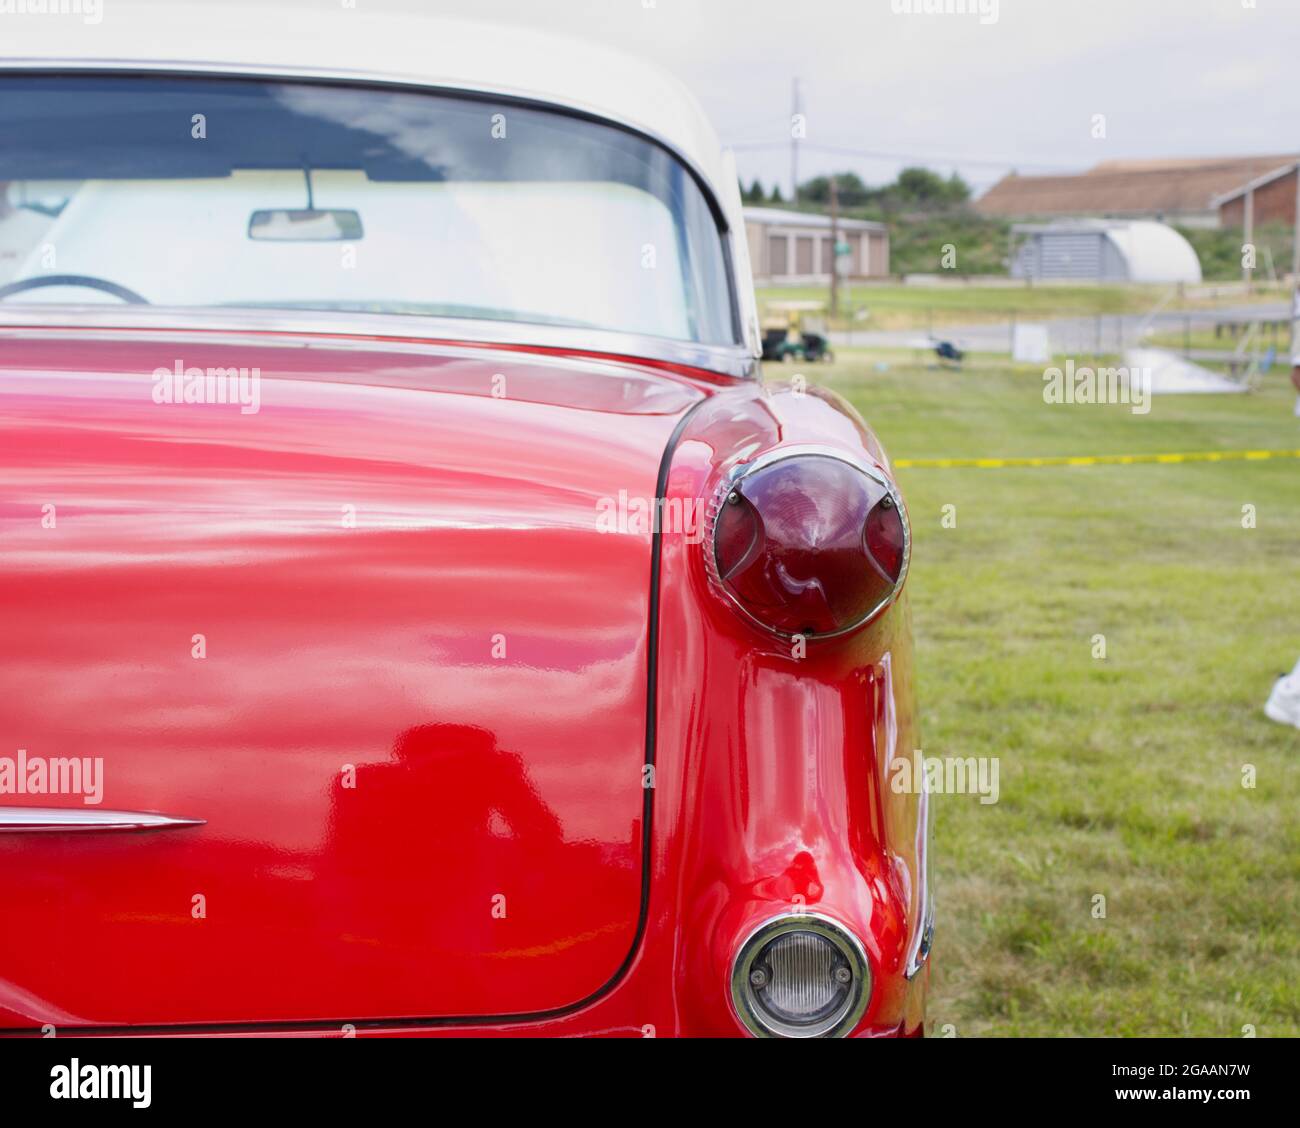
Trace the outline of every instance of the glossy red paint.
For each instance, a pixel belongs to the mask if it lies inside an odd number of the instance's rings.
[[[606,533],[599,518],[654,496],[667,450],[666,498],[691,509],[736,461],[784,445],[816,444],[888,465],[873,437],[841,401],[622,361],[415,342],[29,330],[0,332],[0,754],[103,757],[103,806],[206,819],[204,827],[126,835],[0,835],[0,903],[21,928],[0,931],[0,1028],[135,1028],[176,1032],[338,1032],[348,1022],[362,1033],[738,1035],[726,988],[736,945],[760,921],[804,907],[835,918],[860,936],[873,966],[873,995],[859,1035],[918,1032],[927,972],[904,976],[924,916],[922,807],[887,787],[888,762],[916,745],[906,596],[862,631],[811,646],[805,658],[743,621],[709,584],[697,535],[674,526],[655,538],[632,517]],[[154,404],[150,373],[180,358],[186,366],[260,368],[261,407]],[[78,803],[78,797],[0,796],[4,804]],[[658,611],[652,616],[651,575],[658,547]],[[654,756],[653,789],[642,788],[647,747]]]

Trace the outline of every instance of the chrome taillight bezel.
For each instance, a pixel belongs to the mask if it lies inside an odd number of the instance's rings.
[[[791,912],[769,919],[750,932],[737,951],[732,964],[729,993],[736,1018],[754,1037],[775,1038],[847,1037],[859,1024],[869,1005],[873,986],[871,967],[862,944],[847,926],[829,916],[812,912]],[[751,974],[756,959],[772,941],[784,935],[799,932],[813,933],[832,943],[853,971],[853,982],[844,1003],[833,1015],[814,1026],[794,1027],[783,1022],[764,1008],[751,981]]]
[[[703,547],[704,564],[711,588],[751,625],[768,635],[789,641],[801,638],[811,642],[843,637],[864,627],[876,619],[896,601],[904,586],[909,572],[912,542],[908,512],[900,492],[891,477],[878,464],[833,447],[801,445],[777,449],[736,465],[723,477],[706,507]],[[780,462],[811,457],[836,460],[855,469],[884,490],[891,499],[900,517],[903,535],[902,563],[899,575],[891,590],[867,612],[855,621],[833,632],[800,634],[779,629],[756,616],[730,589],[720,574],[716,557],[716,525],[719,514],[731,493],[749,476]]]

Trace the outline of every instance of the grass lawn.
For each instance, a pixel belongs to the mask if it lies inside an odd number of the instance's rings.
[[[958,1035],[1185,1035],[1238,1037],[1249,1024],[1262,1036],[1300,1035],[1300,732],[1269,723],[1260,709],[1274,678],[1300,658],[1300,460],[1027,469],[902,469],[915,538],[911,580],[925,754],[999,757],[1001,801],[984,807],[975,796],[933,796],[938,919],[929,1033],[952,1023]],[[959,374],[919,367],[906,358],[879,372],[875,357],[845,352],[817,375],[855,402],[896,459],[1300,448],[1300,426],[1285,373],[1274,370],[1256,396],[1157,398],[1147,417],[1116,407],[1043,404],[1041,370],[978,361]],[[943,506],[956,505],[957,528],[940,525]],[[1242,528],[1244,505],[1256,506],[1257,528]],[[1106,658],[1093,658],[1095,635],[1105,635]],[[1093,898],[1105,896],[1105,919],[1093,918]],[[1241,785],[1246,764],[1257,772],[1253,790]]]
[[[1217,337],[1212,329],[1188,331],[1182,329],[1174,329],[1150,333],[1143,341],[1144,345],[1169,349],[1181,353],[1185,347],[1229,352],[1234,350],[1242,343],[1242,337],[1224,332]],[[1289,329],[1275,335],[1268,331],[1261,331],[1253,347],[1246,350],[1248,357],[1256,347],[1261,354],[1266,353],[1269,347],[1276,347],[1278,361],[1289,368],[1291,342]]]
[[[841,290],[842,319],[835,326],[877,330],[900,330],[952,324],[971,324],[1009,320],[1014,316],[1022,320],[1047,317],[1085,317],[1099,314],[1148,313],[1168,297],[1172,287],[1127,285],[981,287],[856,284]],[[1168,303],[1164,309],[1193,309],[1287,300],[1287,292],[1259,287],[1249,301],[1240,295]],[[757,290],[760,310],[771,300],[829,301],[827,287],[770,287]],[[853,311],[869,310],[866,320],[853,320]]]

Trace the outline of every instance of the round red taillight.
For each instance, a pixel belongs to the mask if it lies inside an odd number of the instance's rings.
[[[909,533],[901,499],[883,473],[832,454],[794,453],[770,456],[741,469],[718,497],[710,543],[706,543],[710,574],[723,593],[756,623],[783,636],[823,637],[842,634],[866,623],[892,601],[904,579],[908,563]]]

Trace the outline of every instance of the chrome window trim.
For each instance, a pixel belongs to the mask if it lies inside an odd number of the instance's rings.
[[[861,941],[846,925],[828,915],[806,911],[793,911],[770,918],[753,929],[739,947],[732,963],[729,992],[735,1017],[755,1037],[845,1037],[859,1024],[868,1007],[874,986],[871,966]],[[749,973],[753,959],[769,942],[787,932],[811,932],[831,940],[853,967],[856,994],[850,997],[850,1004],[825,1029],[815,1028],[813,1032],[798,1034],[777,1028],[754,1002]]]
[[[755,379],[759,365],[743,347],[698,345],[670,339],[605,330],[591,330],[517,322],[402,315],[237,307],[194,307],[28,304],[0,302],[0,330],[132,330],[142,332],[178,332],[293,335],[354,340],[491,345],[521,349],[536,348],[618,359],[647,360],[703,370],[736,379]]]
[[[100,75],[105,74],[216,78],[247,78],[389,88],[423,93],[473,96],[484,101],[499,100],[527,108],[563,113],[630,132],[661,148],[686,169],[702,191],[717,226],[728,284],[727,306],[737,340],[733,345],[705,345],[611,331],[570,330],[574,333],[611,332],[628,339],[669,342],[682,347],[739,354],[754,363],[761,355],[761,339],[747,346],[748,327],[736,267],[739,257],[736,246],[747,237],[742,224],[738,231],[730,222],[720,192],[723,186],[715,186],[695,160],[666,137],[634,122],[577,100],[541,98],[531,93],[492,83],[431,82],[415,75],[364,70],[244,63],[118,59],[17,58],[0,56],[0,74]],[[654,353],[647,358],[690,364]],[[708,370],[735,375],[732,367]],[[751,363],[750,374],[756,373],[756,365]]]

